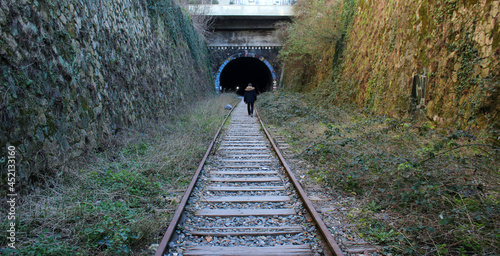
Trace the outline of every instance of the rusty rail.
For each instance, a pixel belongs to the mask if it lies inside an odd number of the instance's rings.
[[[321,217],[312,204],[307,195],[298,181],[295,177],[276,144],[274,142],[270,134],[265,127],[262,121],[258,112],[256,111],[261,126],[277,155],[280,161],[284,167],[288,176],[292,182],[304,204],[307,210],[313,219],[317,226],[327,245],[329,250],[336,256],[342,256],[344,255],[342,251],[338,245],[329,231],[327,227],[322,220]]]
[[[163,256],[168,247],[168,244],[172,238],[172,237],[179,222],[188,200],[197,182],[198,178],[211,151],[224,125],[234,109],[233,107],[224,120],[216,133],[207,150],[194,175],[181,201],[178,206],[170,223],[166,231],[164,236],[161,241],[157,250],[156,251],[155,256]]]
[[[285,169],[288,177],[289,177],[303,202],[306,209],[315,223],[326,244],[327,248],[333,255],[340,256],[344,255],[326,226],[308,198],[306,193],[303,189],[298,181],[293,174],[276,144],[274,142],[270,134],[265,127],[263,122],[260,117],[259,113],[255,110],[260,124],[278,157],[281,163]],[[168,250],[168,244],[171,240],[185,208],[188,200],[197,182],[198,178],[211,151],[224,125],[234,109],[234,107],[223,121],[208,148],[193,177],[190,184],[177,208],[162,240],[154,256],[162,256]]]

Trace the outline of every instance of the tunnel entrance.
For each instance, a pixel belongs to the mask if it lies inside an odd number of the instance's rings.
[[[255,87],[258,94],[268,91],[272,91],[273,83],[276,79],[275,78],[274,71],[268,62],[263,58],[260,59],[252,57],[240,57],[232,60],[230,59],[222,65],[217,78],[217,82],[219,82],[219,87],[222,92],[235,92],[239,95],[243,95],[245,87],[250,83]]]

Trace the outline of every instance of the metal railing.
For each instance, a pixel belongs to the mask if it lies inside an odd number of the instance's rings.
[[[218,5],[216,4],[223,5],[293,5],[298,0],[189,0],[187,4],[209,4]]]

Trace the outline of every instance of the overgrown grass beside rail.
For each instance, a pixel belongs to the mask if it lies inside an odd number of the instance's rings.
[[[366,115],[359,112],[328,106],[308,95],[288,93],[274,93],[260,96],[258,101],[259,113],[267,123],[272,125],[282,133],[299,157],[313,164],[308,173],[319,183],[328,188],[337,187],[361,200],[362,208],[350,208],[348,216],[360,235],[383,246],[386,253],[395,253],[399,255],[495,255],[500,253],[500,193],[500,149],[490,144],[488,136],[477,131],[437,129],[433,122],[426,120],[414,121]]]
[[[168,120],[160,120],[147,126],[123,131],[100,152],[95,152],[81,163],[76,164],[55,180],[46,180],[45,185],[22,197],[19,212],[18,250],[14,251],[0,249],[3,256],[11,252],[21,255],[152,255],[149,245],[158,243],[161,238],[180,199],[207,147],[228,111],[224,109],[224,105],[237,103],[236,96],[229,94],[213,96],[203,101],[193,103],[191,108],[181,111]],[[2,230],[7,230],[8,221],[1,224]]]

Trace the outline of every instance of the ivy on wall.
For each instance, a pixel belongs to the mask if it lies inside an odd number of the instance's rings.
[[[191,18],[185,13],[179,5],[174,4],[172,0],[146,0],[148,9],[151,16],[151,24],[154,29],[158,29],[158,22],[161,21],[166,24],[170,41],[173,42],[174,46],[181,44],[185,42],[189,48],[192,55],[200,67],[209,67],[208,54],[208,49],[205,41],[194,29]]]

